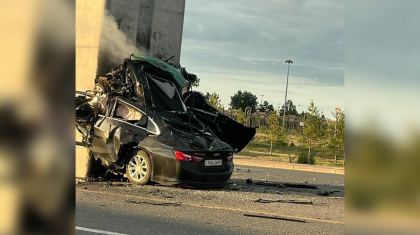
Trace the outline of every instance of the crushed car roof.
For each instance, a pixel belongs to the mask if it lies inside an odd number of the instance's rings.
[[[167,63],[157,58],[144,55],[134,54],[129,58],[132,60],[138,60],[145,61],[165,71],[170,73],[180,87],[184,87],[187,83],[187,81],[183,76],[180,71]]]

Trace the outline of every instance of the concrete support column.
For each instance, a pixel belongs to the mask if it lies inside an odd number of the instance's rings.
[[[76,90],[81,91],[85,91],[93,88],[96,71],[99,46],[99,40],[103,14],[104,12],[105,0],[77,0],[76,3]],[[75,163],[76,171],[76,177],[87,177],[89,162],[88,150],[84,147],[76,146],[76,165]],[[76,129],[76,141],[81,141],[82,137]]]
[[[151,40],[149,51],[149,55],[151,55],[160,58],[168,58],[174,56],[174,58],[171,62],[179,63],[180,59],[184,17],[185,5],[185,0],[155,0],[153,7],[153,18],[152,18],[150,34]]]
[[[137,48],[145,48],[147,54],[158,58],[165,59],[174,56],[172,62],[179,63],[181,50],[185,4],[185,0],[107,0],[106,4],[106,8],[110,14],[116,18],[119,29],[127,35],[127,40],[132,41]]]

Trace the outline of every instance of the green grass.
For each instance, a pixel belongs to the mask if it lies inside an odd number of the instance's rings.
[[[254,159],[274,161],[283,162],[289,162],[296,163],[297,158],[299,153],[303,152],[305,153],[309,152],[307,146],[301,145],[298,141],[298,137],[294,136],[288,136],[288,141],[280,143],[273,145],[273,154],[274,155],[270,156],[270,142],[265,139],[263,134],[257,133],[253,140],[239,153],[235,155],[237,158]],[[313,154],[316,160],[315,165],[334,166],[343,167],[343,160],[342,156],[338,156],[337,163],[334,163],[334,157],[325,149],[317,147],[311,149],[311,155]],[[291,141],[296,145],[294,146],[287,146],[287,143]]]

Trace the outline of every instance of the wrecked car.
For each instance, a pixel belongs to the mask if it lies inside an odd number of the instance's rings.
[[[196,76],[187,72],[184,68],[166,62],[156,58],[140,55],[132,55],[120,65],[113,69],[107,75],[98,75],[95,80],[95,86],[94,90],[82,92],[76,91],[76,127],[83,137],[83,145],[87,147],[92,155],[109,171],[125,174],[131,183],[143,185],[151,181],[167,185],[182,185],[196,187],[223,187],[228,184],[234,168],[233,160],[234,154],[242,150],[255,135],[255,128],[246,127],[224,115],[207,103],[201,93],[188,90],[189,85],[195,81]]]

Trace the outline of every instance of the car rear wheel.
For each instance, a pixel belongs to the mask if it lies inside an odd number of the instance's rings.
[[[128,159],[126,166],[126,173],[128,178],[130,182],[134,184],[143,185],[149,182],[152,168],[151,167],[151,163],[149,158],[147,154],[143,151],[140,151],[133,153]]]

